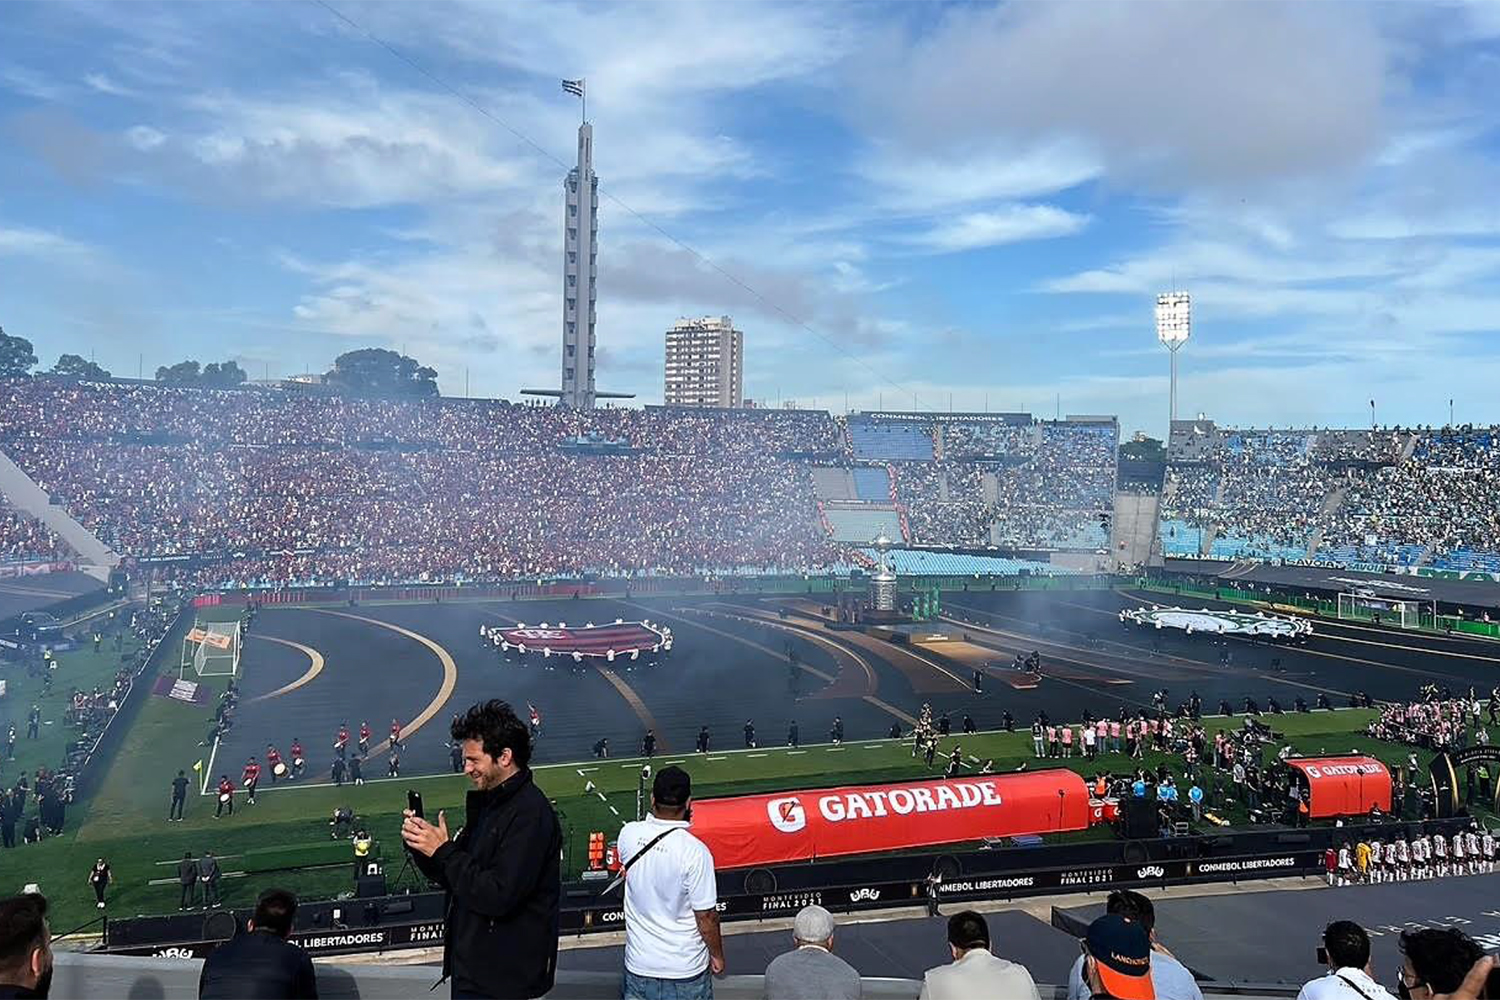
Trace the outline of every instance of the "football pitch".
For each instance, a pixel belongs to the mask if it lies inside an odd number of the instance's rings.
[[[1290,713],[1292,692],[1331,691],[1336,706],[1357,686],[1384,698],[1410,696],[1416,673],[1450,676],[1450,665],[1492,671],[1488,663],[1424,655],[1418,635],[1393,641],[1388,672],[1372,668],[1371,637],[1353,632],[1358,648],[1323,639],[1326,662],[1288,650],[1275,671],[1261,661],[1267,652],[1246,646],[1226,668],[1214,647],[1173,640],[1157,651],[1110,619],[1140,597],[1107,590],[1047,594],[951,594],[952,640],[992,652],[997,664],[1035,643],[1055,673],[1033,689],[1003,668],[984,663],[984,691],[972,691],[969,661],[941,644],[907,649],[862,634],[821,629],[814,615],[787,599],[498,602],[271,608],[261,611],[245,640],[236,726],[218,746],[202,744],[223,678],[208,679],[207,705],[147,696],[131,707],[127,731],[89,801],[73,807],[65,834],[0,855],[13,882],[37,881],[55,902],[57,930],[65,931],[96,916],[85,875],[97,856],[112,864],[111,917],[174,911],[179,903],[174,864],[187,852],[212,851],[221,858],[225,904],[246,905],[267,886],[288,886],[308,898],[331,897],[352,889],[352,848],[329,833],[334,808],[350,807],[379,845],[394,890],[402,859],[397,831],[408,788],[421,791],[429,813],[449,809],[450,828],[459,825],[468,780],[448,769],[447,731],[449,717],[481,698],[498,697],[542,711],[543,729],[533,764],[537,782],[556,804],[567,834],[565,869],[574,875],[586,866],[588,835],[601,830],[611,840],[622,822],[635,817],[641,772],[640,735],[650,725],[660,739],[652,767],[675,763],[691,772],[698,797],[936,776],[957,743],[969,774],[991,759],[997,772],[1036,766],[1027,727],[1038,708],[1059,720],[1144,704],[1153,690],[1170,682],[1174,700],[1199,689],[1208,712],[1219,700],[1279,691],[1289,713],[1267,719],[1299,753],[1369,752],[1394,764],[1406,761],[1407,748],[1365,739],[1368,710]],[[479,639],[479,625],[646,618],[674,629],[674,653],[655,668],[542,666],[508,661]],[[177,771],[238,779],[243,761],[274,743],[285,753],[293,736],[308,746],[309,772],[297,782],[262,783],[254,806],[236,794],[233,815],[216,818],[212,788],[190,796],[183,822],[167,823],[170,783]],[[402,774],[388,779],[384,747],[373,746],[362,786],[335,786],[329,779],[332,734],[339,724],[367,720],[381,742],[393,718],[403,723]],[[884,738],[893,722],[907,732],[923,701],[952,714],[953,734],[940,742],[932,772],[908,741]],[[1135,768],[1124,756],[1103,755],[1096,761],[1051,761],[1087,774]],[[152,670],[176,673],[182,651],[176,634],[164,643]],[[835,714],[845,722],[847,741],[833,746],[826,735]],[[701,724],[714,734],[709,753],[692,752]],[[613,754],[600,760],[589,752],[600,735],[609,738]],[[1181,770],[1181,761],[1147,753],[1145,763]],[[1240,726],[1234,717],[1205,719],[1208,731]],[[743,746],[742,726],[756,724],[757,747]],[[791,720],[800,725],[801,745],[785,745]],[[1013,713],[1017,732],[1001,730],[1003,712]],[[960,732],[966,714],[981,731]]]

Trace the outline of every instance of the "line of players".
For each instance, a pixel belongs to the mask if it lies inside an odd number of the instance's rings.
[[[291,780],[302,777],[306,768],[304,748],[299,738],[294,737],[289,747],[290,763],[286,760],[275,744],[267,744],[265,768],[253,754],[242,769],[240,785],[244,792],[247,804],[253,805],[263,770],[269,774],[272,786],[281,778]],[[330,774],[335,785],[342,786],[346,780],[358,785],[364,784],[363,761],[368,758],[373,731],[367,721],[362,721],[358,733],[358,754],[350,758],[348,751],[351,734],[347,723],[341,723],[333,743],[334,756]],[[215,817],[233,813],[236,785],[228,774],[221,774],[216,788],[218,800]],[[402,723],[393,718],[390,729],[387,777],[399,778]]]
[[[1346,841],[1338,848],[1329,847],[1323,855],[1328,885],[1342,885],[1389,882],[1494,872],[1500,862],[1500,847],[1491,831],[1472,824],[1468,830],[1455,831],[1450,837],[1439,833],[1417,835],[1409,841],[1400,835],[1388,840],[1359,841],[1353,844]]]

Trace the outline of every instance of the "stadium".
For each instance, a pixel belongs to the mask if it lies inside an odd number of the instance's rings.
[[[41,523],[14,513],[5,549],[32,546],[7,583],[9,715],[36,700],[49,728],[18,760],[71,785],[59,832],[18,848],[37,882],[65,883],[81,855],[109,857],[116,881],[104,944],[124,954],[203,953],[206,915],[176,916],[174,858],[211,847],[226,866],[225,908],[246,905],[263,886],[282,884],[377,916],[358,944],[309,926],[325,952],[431,942],[434,898],[400,858],[398,816],[408,789],[447,809],[461,805],[446,722],[469,704],[494,696],[536,712],[535,774],[562,818],[570,895],[563,926],[579,936],[619,929],[619,905],[595,901],[620,825],[642,810],[643,766],[683,766],[693,775],[704,825],[717,804],[796,794],[807,805],[884,786],[894,806],[902,788],[993,779],[1011,814],[850,840],[830,825],[815,843],[720,850],[726,919],[784,917],[811,899],[849,911],[923,905],[928,875],[942,872],[944,899],[1001,902],[1078,887],[1210,885],[1267,864],[1277,877],[1319,878],[1334,839],[1454,830],[1492,821],[1497,773],[1483,754],[1497,651],[1489,586],[1483,548],[1444,549],[1427,537],[1420,566],[1379,561],[1418,543],[1408,530],[1356,551],[1302,539],[1298,558],[1250,559],[1275,500],[1236,470],[1292,469],[1315,478],[1320,456],[1345,464],[1356,434],[1231,431],[1182,426],[1155,492],[1121,480],[1113,425],[1001,417],[652,410],[576,413],[466,401],[353,403],[371,437],[421,446],[409,453],[329,432],[354,416],[339,398],[260,391],[212,392],[37,378],[5,383],[4,453],[68,517],[123,558],[103,586],[77,569],[83,558]],[[464,468],[534,467],[581,429],[629,441],[630,455],[568,456],[585,495],[611,499],[600,519],[550,509],[523,479],[464,509]],[[1467,436],[1392,432],[1389,452],[1362,451],[1371,484],[1426,456],[1448,463]],[[1296,773],[1301,760],[1379,768],[1385,791],[1348,801]],[[288,770],[218,818],[219,781],[275,749]],[[349,837],[330,835],[337,810],[350,812],[341,834],[367,831],[376,864],[355,883]],[[163,827],[166,791],[179,769],[194,777],[183,821]],[[23,638],[23,613],[52,608],[66,639]],[[351,748],[360,726],[368,726],[358,783],[335,761],[340,728]],[[1309,493],[1278,524],[1327,508],[1325,538],[1350,514]],[[1141,808],[1128,787],[1139,772],[1182,798]],[[1189,503],[1184,482],[1221,478],[1217,506]],[[553,519],[539,535],[489,531],[528,514]],[[1205,953],[1200,963],[1226,980],[1246,978],[1230,955]],[[185,424],[212,430],[203,441],[146,444]],[[384,546],[348,546],[324,526],[379,536]],[[296,483],[318,482],[322,517],[307,512]],[[62,919],[88,922],[90,902],[58,899]],[[647,547],[624,524],[673,524]],[[49,694],[39,687],[40,649],[59,665]],[[202,462],[227,486],[205,507]],[[1066,801],[1032,805],[1022,780]],[[1306,816],[1286,804],[1297,788],[1313,792]],[[85,713],[53,714],[88,689]],[[106,497],[122,478],[151,486]],[[878,607],[885,578],[896,581],[890,608]],[[1038,756],[1031,724],[1053,731]]]
[[[1493,218],[1319,220],[1298,239],[1264,207],[1258,155],[1317,143],[1310,133],[1249,150],[1225,133],[1179,163],[1161,116],[1118,151],[1135,105],[1175,107],[1189,92],[1083,100],[1111,126],[1007,121],[1001,94],[1044,105],[1065,78],[1110,79],[1082,37],[1129,38],[1126,24],[1020,31],[1094,5],[931,5],[909,25],[882,5],[850,5],[837,28],[803,5],[629,7],[343,8],[320,0],[294,25],[280,8],[128,24],[14,4],[29,42],[91,37],[81,83],[51,83],[21,66],[0,75],[0,106],[19,141],[0,150],[27,212],[98,216],[109,254],[0,210],[0,261],[20,260],[0,356],[0,995],[409,997],[445,985],[457,996],[755,998],[1292,998],[1500,995],[1476,984],[1500,935],[1493,897],[1500,845],[1500,424],[1381,420],[1374,395],[1384,385],[1403,416],[1426,413],[1423,349],[1439,342],[1444,396],[1474,377],[1459,353],[1491,299],[1434,305],[1429,293],[1494,271]],[[1108,231],[1111,254],[1160,224],[1179,242],[1065,276],[1007,247]],[[1470,137],[1447,118],[1365,155],[1377,180]],[[847,86],[850,121],[874,109],[924,138],[875,133],[848,147],[822,109]],[[104,100],[147,105],[101,130],[10,104]],[[1037,80],[972,86],[951,72],[1021,66],[1052,37],[1070,39]],[[212,87],[163,95],[224,26],[238,26]],[[728,82],[697,87],[749,100],[732,121],[660,96],[723,69]],[[1226,35],[1229,51],[1327,36],[1326,24],[1294,20]],[[1175,63],[1179,26],[1158,19],[1121,79]],[[596,147],[586,79],[555,79],[558,52],[598,67],[602,141]],[[276,103],[264,81],[301,80],[316,61],[318,97],[303,109]],[[806,154],[851,164],[832,198]],[[1272,125],[1216,104],[1184,120]],[[1177,180],[1209,163],[1231,175],[1223,189]],[[262,946],[298,968],[290,980],[244,955]],[[578,101],[576,132],[536,95],[543,76],[549,101]],[[1150,329],[1158,342],[1138,350],[1095,335]],[[891,63],[851,77],[846,45]],[[1189,394],[1216,411],[1178,415],[1179,361]],[[1313,104],[1325,82],[1286,77],[1285,91]],[[1228,5],[1191,33],[1273,5]],[[973,91],[995,105],[937,114]],[[594,163],[619,163],[620,187],[602,185]],[[1079,306],[1112,295],[1126,317]],[[1423,239],[1464,239],[1450,260]],[[388,92],[393,68],[424,89]],[[1306,132],[1339,133],[1308,110]]]

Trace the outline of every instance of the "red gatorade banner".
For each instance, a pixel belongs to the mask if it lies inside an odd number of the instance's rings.
[[[1074,772],[1061,769],[890,785],[857,786],[697,801],[693,804],[692,831],[711,849],[718,870],[978,840],[987,837],[1081,830],[1090,825],[1089,795],[1083,779]]]
[[[1388,768],[1376,758],[1358,755],[1321,758],[1289,758],[1285,763],[1303,775],[1310,789],[1309,814],[1312,818],[1362,815],[1368,813],[1377,805],[1388,814],[1392,807],[1392,780]]]

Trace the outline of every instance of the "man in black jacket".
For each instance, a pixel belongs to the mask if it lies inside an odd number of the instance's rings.
[[[317,1000],[316,978],[310,955],[289,940],[297,908],[296,896],[285,890],[272,889],[262,893],[246,929],[212,951],[204,961],[199,984],[199,1000],[253,1000],[257,998],[289,998],[293,1000]]]
[[[419,870],[447,891],[443,977],[452,977],[452,997],[535,998],[547,993],[554,985],[559,927],[561,830],[551,804],[533,781],[528,765],[531,747],[528,729],[505,701],[493,700],[475,705],[452,723],[451,738],[464,747],[464,768],[475,787],[467,796],[465,825],[451,840],[443,812],[435,826],[407,810],[401,833]]]
[[[197,885],[199,877],[199,866],[191,851],[184,853],[184,858],[179,862],[178,869],[179,881],[181,890],[180,895],[179,909],[187,909],[197,904]]]

